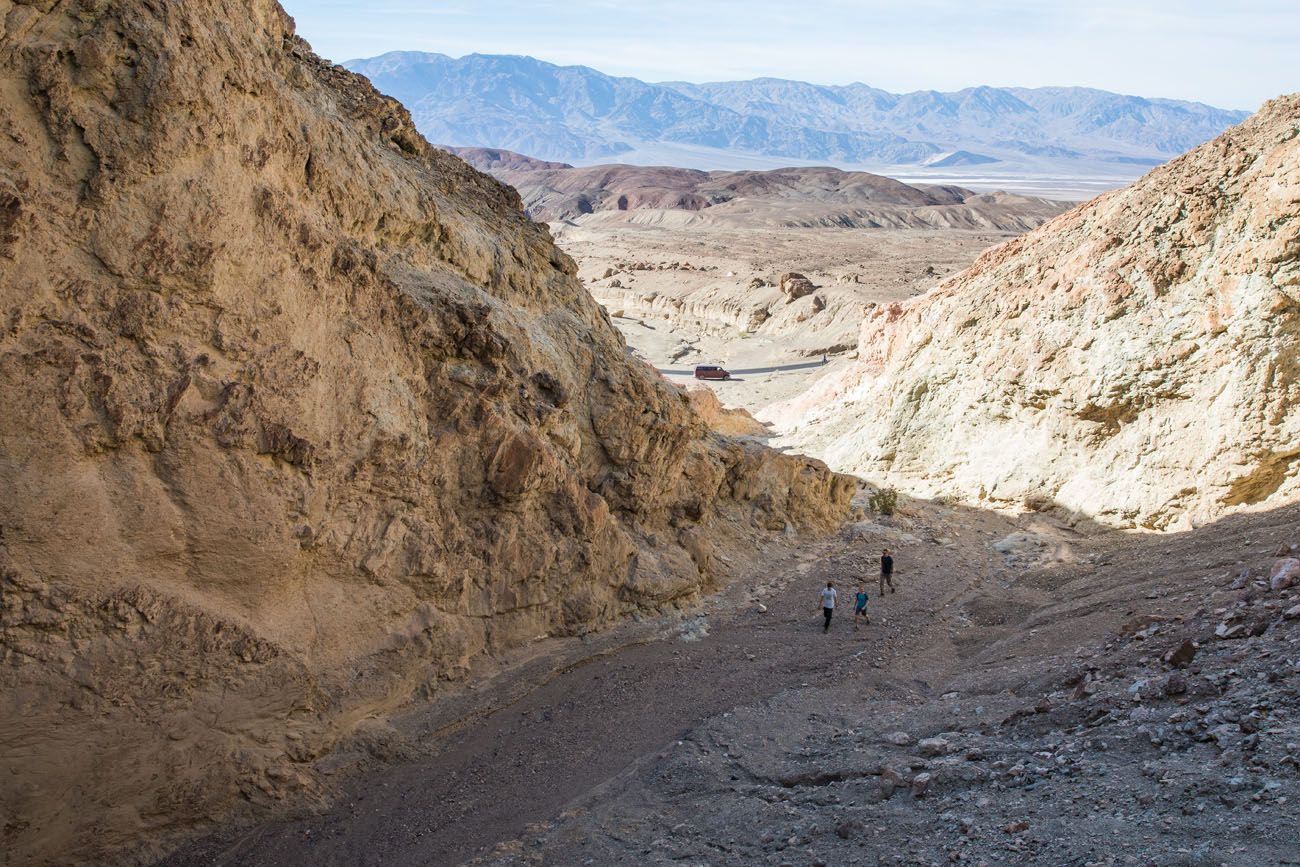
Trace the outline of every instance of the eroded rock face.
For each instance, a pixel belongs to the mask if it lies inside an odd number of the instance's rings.
[[[824,530],[845,510],[852,484],[818,464],[712,435],[680,394],[625,357],[624,344],[543,228],[525,219],[517,194],[422,141],[404,110],[353,75],[316,59],[274,1],[0,3],[0,472],[0,739],[6,744],[0,786],[6,852],[17,859],[90,860],[244,805],[253,808],[317,787],[309,764],[357,722],[466,672],[472,658],[545,635],[572,634],[696,594],[718,582],[711,550],[753,544],[774,525]]]
[[[1059,504],[1111,525],[1171,529],[1213,518],[1232,509],[1285,502],[1300,491],[1300,176],[1300,96],[1272,101],[1254,118],[1121,191],[1108,194],[984,255],[972,268],[912,302],[872,309],[863,325],[858,365],[770,415],[791,434],[788,441],[826,456],[833,466],[891,480],[921,492],[950,493],[992,503]]]
[[[719,433],[730,436],[767,436],[771,432],[744,408],[731,408],[724,406],[713,390],[703,384],[694,384],[686,388],[686,395],[692,408],[711,428]]]

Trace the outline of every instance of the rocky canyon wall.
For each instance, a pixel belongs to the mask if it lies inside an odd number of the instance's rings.
[[[1240,508],[1270,507],[1300,494],[1300,96],[1272,100],[1255,117],[1127,187],[1101,197],[985,254],[972,267],[916,300],[875,308],[863,323],[858,364],[767,415],[789,431],[786,443],[816,451],[837,468],[856,471],[924,493],[952,493],[973,502],[1040,508],[1056,504],[1115,527],[1186,528]]]
[[[844,513],[853,483],[818,463],[712,435],[680,394],[636,362],[544,228],[527,220],[516,193],[421,140],[404,109],[354,75],[316,58],[272,0],[63,0],[0,0],[0,656],[0,807],[7,862],[94,861],[206,820],[316,790],[311,763],[357,722],[464,673],[473,658],[547,635],[570,635],[691,597],[724,578],[717,551],[754,550],[772,530],[824,531]]]

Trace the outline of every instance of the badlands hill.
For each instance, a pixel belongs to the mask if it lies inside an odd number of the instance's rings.
[[[972,87],[949,93],[928,91],[894,94],[860,83],[831,87],[771,78],[700,84],[683,82],[649,83],[580,66],[558,66],[528,57],[474,54],[459,58],[420,52],[395,52],[346,64],[410,107],[418,128],[431,140],[457,145],[499,147],[569,162],[592,163],[618,154],[623,162],[735,168],[807,162],[869,167],[920,166],[934,160],[940,170],[956,165],[981,165],[981,169],[1130,178],[1215,136],[1248,114],[1184,101],[1143,98],[1084,88],[1012,88]],[[954,162],[942,163],[954,150],[967,152]]]
[[[951,494],[981,503],[1065,507],[1111,525],[1175,529],[1208,521],[1232,509],[1278,505],[1300,495],[1300,161],[1300,95],[1270,101],[1257,116],[1122,190],[1105,195],[985,254],[971,268],[913,301],[876,307],[863,322],[858,362],[770,414],[793,430],[788,442],[824,454],[832,464],[922,491]]]
[[[1005,193],[980,193],[954,186],[911,185],[867,172],[847,172],[828,167],[799,167],[762,171],[704,171],[682,168],[614,164],[582,167],[551,163],[497,149],[447,147],[450,152],[518,189],[530,217],[546,221],[574,220],[597,214],[586,222],[630,221],[649,224],[665,217],[632,212],[677,211],[697,213],[689,222],[759,227],[922,228],[977,229],[1023,232],[1060,213],[1065,207],[1049,200]]]
[[[342,739],[417,694],[434,695],[483,656],[544,637],[578,635],[641,609],[662,609],[714,586],[773,537],[829,528],[842,518],[853,484],[817,463],[712,434],[680,393],[627,355],[625,344],[543,227],[528,220],[514,191],[424,142],[404,109],[357,76],[317,59],[274,0],[74,2],[0,5],[0,406],[0,743],[0,799],[6,863],[104,862],[117,852],[238,810],[255,812],[320,788],[312,763]]]

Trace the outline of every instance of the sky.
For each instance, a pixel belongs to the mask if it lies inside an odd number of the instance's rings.
[[[969,86],[1089,86],[1129,94],[1190,99],[1226,108],[1254,110],[1266,99],[1300,89],[1300,3],[1295,0],[1075,0],[910,0],[904,3],[873,0],[573,0],[567,2],[507,0],[280,0],[318,53],[337,62],[396,50],[432,51],[457,56],[472,53],[526,54],[552,63],[585,65],[609,73],[648,80],[716,81],[771,76],[827,84],[864,83],[895,92],[923,89],[954,90]]]

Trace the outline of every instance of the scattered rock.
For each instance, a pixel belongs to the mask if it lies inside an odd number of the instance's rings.
[[[881,771],[880,778],[880,790],[882,799],[888,800],[895,792],[899,788],[903,786],[905,782],[901,775],[891,768],[885,768]]]
[[[917,749],[922,756],[929,757],[935,757],[945,755],[952,751],[951,744],[945,739],[936,737],[934,738],[926,738],[919,741],[917,745]]]
[[[1275,591],[1288,589],[1300,582],[1300,559],[1291,557],[1276,561],[1271,569],[1269,583],[1270,589]]]
[[[923,798],[928,791],[932,781],[932,774],[928,772],[923,772],[916,775],[911,782],[911,789],[912,795],[916,798]]]
[[[1197,653],[1197,645],[1189,639],[1183,641],[1178,647],[1165,653],[1162,658],[1165,663],[1178,668],[1185,668],[1191,663]]]
[[[1241,624],[1236,624],[1220,623],[1215,630],[1215,636],[1220,639],[1227,640],[1238,639],[1247,637],[1247,628]]]
[[[835,828],[836,835],[842,839],[849,839],[863,832],[865,828],[864,824],[860,820],[852,819],[838,823]]]
[[[1042,536],[1032,533],[1013,533],[994,543],[993,548],[1002,554],[1020,554],[1036,552],[1046,547],[1046,542]]]
[[[910,734],[902,731],[894,731],[885,734],[881,737],[883,742],[897,746],[906,746],[912,743],[913,740]]]
[[[1026,831],[1031,826],[1028,822],[1023,820],[1019,820],[1008,824],[1003,827],[1002,831],[1007,834],[1017,834]]]

